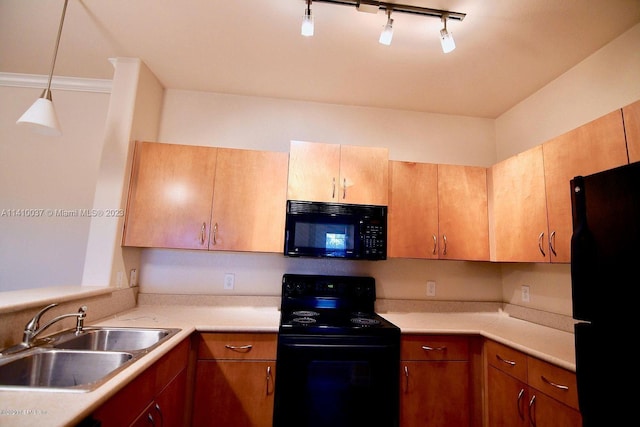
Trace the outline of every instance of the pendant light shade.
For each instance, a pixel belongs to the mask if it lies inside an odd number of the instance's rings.
[[[62,134],[55,110],[53,104],[51,97],[51,92],[45,89],[41,97],[37,99],[27,111],[18,119],[17,124],[21,125],[25,125],[31,128],[34,132],[48,136],[61,136]]]
[[[36,132],[43,135],[52,136],[61,136],[62,134],[55,110],[53,105],[51,93],[51,84],[62,30],[68,2],[68,0],[65,0],[56,41],[53,57],[48,78],[47,86],[40,97],[34,103],[16,122],[19,125],[27,125]]]

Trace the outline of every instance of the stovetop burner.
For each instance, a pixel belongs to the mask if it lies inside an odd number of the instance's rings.
[[[291,314],[295,316],[308,317],[312,317],[317,316],[320,314],[319,313],[315,311],[305,310],[299,310],[291,312],[293,313]]]

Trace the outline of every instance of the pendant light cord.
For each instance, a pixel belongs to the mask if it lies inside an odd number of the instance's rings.
[[[53,74],[57,56],[58,49],[60,41],[62,30],[68,4],[68,0],[65,0],[62,13],[59,27],[54,51],[49,74],[47,86],[41,97],[50,100],[52,99],[50,90],[52,81]]]

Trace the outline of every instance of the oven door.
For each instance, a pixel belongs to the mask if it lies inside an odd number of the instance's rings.
[[[281,336],[279,340],[276,376],[274,419],[274,427],[300,426],[311,427],[343,427],[364,426],[397,427],[399,422],[399,338],[385,339],[378,337],[359,337],[347,336],[337,337]]]

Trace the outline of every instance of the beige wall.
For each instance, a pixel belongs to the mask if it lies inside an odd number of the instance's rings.
[[[53,99],[63,133],[62,137],[46,137],[35,134],[26,128],[18,126],[14,123],[40,95],[42,89],[8,87],[0,86],[0,215],[3,209],[57,209],[69,211],[92,208],[102,149],[105,120],[110,94],[61,90],[53,90]],[[22,217],[0,216],[0,291],[81,283],[90,217],[74,217],[50,216],[44,211],[41,217]]]

